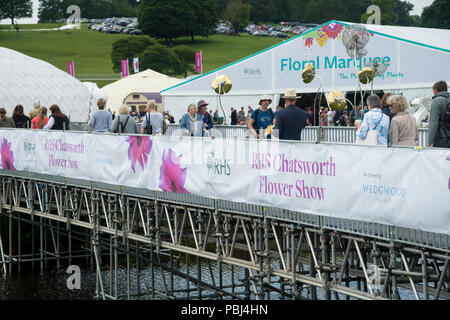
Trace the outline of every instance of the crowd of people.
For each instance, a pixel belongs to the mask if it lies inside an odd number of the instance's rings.
[[[295,89],[288,89],[284,94],[285,105],[276,107],[275,113],[271,107],[272,101],[269,96],[262,96],[259,101],[259,107],[255,110],[249,105],[246,113],[243,106],[239,111],[231,107],[231,124],[247,126],[250,134],[257,138],[265,137],[269,139],[273,136],[285,140],[301,140],[301,132],[307,125],[314,125],[319,119],[321,126],[356,126],[356,143],[363,144],[396,145],[415,146],[418,141],[418,129],[415,119],[406,111],[408,104],[404,96],[387,93],[380,99],[377,95],[372,95],[367,98],[367,106],[346,110],[341,112],[330,110],[326,107],[322,107],[316,120],[312,108],[300,109],[296,103],[299,98]],[[162,113],[158,112],[155,100],[149,100],[146,112],[135,115],[126,104],[120,107],[117,114],[106,108],[106,101],[100,98],[97,103],[98,109],[86,120],[93,132],[104,132],[160,135],[165,133],[169,124],[175,122],[169,112]],[[70,130],[69,117],[62,112],[57,104],[53,104],[48,110],[37,101],[27,117],[24,113],[23,105],[16,105],[11,117],[7,117],[5,108],[0,108],[0,127],[41,129],[62,130]],[[439,81],[433,85],[433,97],[429,119],[428,143],[429,147],[441,147],[450,148],[450,97],[446,81]],[[207,111],[208,103],[203,99],[194,104],[190,104],[187,111],[180,120],[180,128],[184,136],[210,136],[210,130],[220,122],[218,109]]]

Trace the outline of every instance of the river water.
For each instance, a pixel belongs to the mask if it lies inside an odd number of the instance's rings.
[[[67,280],[70,275],[66,271],[67,266],[63,265],[60,270],[53,269],[47,270],[42,274],[38,271],[24,270],[19,274],[15,272],[12,276],[0,276],[0,300],[90,300],[94,299],[96,287],[95,271],[91,270],[91,266],[81,266],[81,288],[77,290],[71,290],[67,288]],[[141,267],[140,274],[140,286],[141,292],[151,292],[151,273],[149,267]],[[127,281],[125,268],[118,268],[118,290],[120,299],[127,299]],[[136,268],[131,268],[131,287],[132,299],[151,299],[151,295],[138,297],[133,295],[137,292]],[[212,282],[211,274],[207,263],[201,263],[201,280],[208,283]],[[161,292],[165,291],[160,270],[155,267],[155,289]],[[223,286],[231,285],[231,267],[223,264]],[[174,276],[174,290],[187,288],[187,279]],[[109,295],[109,268],[105,267],[102,271],[102,278],[104,282],[105,290]],[[398,288],[402,299],[413,300],[415,295],[410,291]],[[239,279],[244,279],[244,269],[235,267],[234,271],[235,283],[239,283]],[[211,263],[212,273],[217,284],[219,280],[217,267],[216,263]],[[189,273],[192,277],[197,277],[197,264],[190,264]],[[179,299],[186,298],[186,292],[175,292],[175,296]],[[280,300],[280,294],[273,292],[270,297],[271,300]],[[170,289],[170,279],[169,272],[164,272],[167,285]],[[179,271],[186,273],[186,265],[180,262]],[[317,289],[319,300],[324,298],[323,290]],[[235,289],[236,293],[245,291],[243,286]],[[272,285],[280,289],[280,283],[275,281]],[[191,296],[196,296],[197,290],[191,292]],[[194,284],[190,282],[190,288],[196,288]],[[204,294],[212,293],[203,289]],[[343,295],[339,295],[341,300],[345,299]],[[253,283],[249,288],[253,292]],[[356,288],[356,284],[351,284],[351,287]],[[271,280],[278,280],[276,276]],[[301,293],[305,295],[306,289]],[[252,293],[251,298],[256,298]],[[419,297],[423,297],[419,291]],[[156,299],[164,299],[160,297]]]

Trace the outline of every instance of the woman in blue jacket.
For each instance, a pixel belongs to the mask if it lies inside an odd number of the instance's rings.
[[[183,132],[183,135],[192,136],[203,136],[204,132],[206,131],[202,116],[198,113],[197,112],[197,106],[194,104],[190,104],[188,107],[188,112],[182,116],[180,123],[180,128]],[[201,129],[199,130],[195,130],[196,126],[196,122],[201,124]],[[198,123],[197,126],[199,126]]]

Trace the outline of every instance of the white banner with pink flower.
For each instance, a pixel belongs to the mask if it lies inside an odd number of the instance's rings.
[[[2,169],[26,171],[161,191],[193,194],[206,197],[287,209],[306,213],[386,224],[446,234],[450,234],[450,150],[372,147],[363,146],[310,144],[290,142],[239,140],[159,136],[125,136],[33,130],[14,130],[0,129]]]

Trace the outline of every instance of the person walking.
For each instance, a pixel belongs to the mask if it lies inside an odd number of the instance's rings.
[[[306,125],[308,115],[305,111],[297,107],[296,104],[297,97],[295,89],[288,89],[285,93],[284,98],[286,102],[286,107],[278,112],[276,121],[275,128],[279,130],[279,139],[284,140],[301,140],[301,133],[303,129]]]
[[[167,128],[167,125],[161,113],[156,111],[156,100],[149,100],[147,107],[147,112],[143,118],[144,119],[141,125],[141,134],[156,135],[160,135],[164,134]]]
[[[7,128],[15,128],[15,123],[13,119],[9,117],[6,116],[6,112],[5,108],[0,108],[0,127]]]
[[[388,146],[389,129],[390,125],[389,117],[382,112],[381,107],[381,99],[376,95],[370,95],[367,99],[368,109],[369,111],[364,115],[359,135],[360,140],[365,140],[368,134],[369,130],[373,130],[377,131],[378,140],[378,144]]]
[[[38,116],[37,116],[31,120],[32,125],[32,129],[43,129],[48,122],[49,120],[47,116],[47,108],[42,106],[40,108]]]
[[[272,102],[269,96],[265,95],[261,97],[259,102],[260,108],[259,108],[252,112],[250,119],[248,123],[248,127],[251,134],[257,138],[260,138],[260,129],[266,130],[268,126],[273,125],[275,121],[275,117],[273,113],[272,109],[268,109],[268,107]]]
[[[95,111],[92,115],[92,117],[89,122],[89,126],[91,127],[94,132],[109,132],[110,129],[112,124],[112,115],[109,111],[105,110],[106,103],[105,99],[101,98],[97,101],[97,105],[99,110]]]
[[[23,106],[19,104],[20,105],[16,105],[15,110],[14,108],[12,119],[14,120],[16,129],[17,128],[21,128],[30,129],[31,127],[31,119],[24,115],[24,110]]]
[[[130,116],[130,110],[128,106],[124,104],[119,108],[118,113],[119,113],[116,117],[112,123],[110,131],[115,133],[138,134],[139,134],[139,130],[136,122],[132,116]]]
[[[49,109],[51,112],[48,122],[44,127],[43,129],[60,130],[69,130],[69,126],[70,122],[69,118],[64,114],[61,111],[58,105],[54,104]]]
[[[390,95],[386,102],[393,117],[392,117],[390,125],[390,141],[391,145],[417,146],[416,145],[419,138],[417,125],[414,117],[405,111],[407,110],[408,104],[404,96],[400,95]]]
[[[450,96],[448,92],[448,87],[446,81],[438,81],[433,86],[433,95],[429,118],[428,143],[430,147],[450,148]]]

